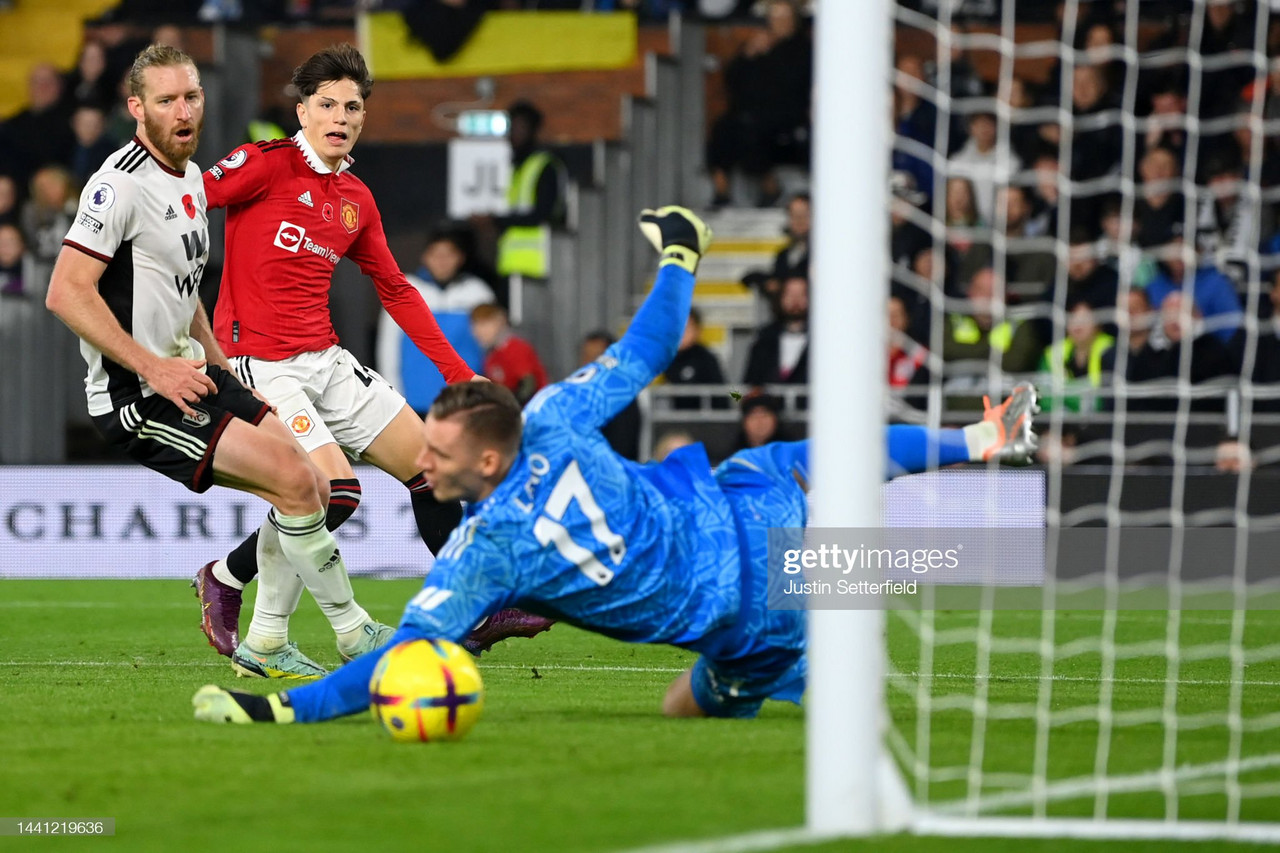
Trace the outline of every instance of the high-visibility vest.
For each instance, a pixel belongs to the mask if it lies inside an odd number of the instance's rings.
[[[1098,334],[1091,344],[1087,368],[1087,376],[1091,387],[1101,387],[1103,374],[1102,355],[1115,344],[1115,338],[1106,334]],[[1049,370],[1062,373],[1074,354],[1074,342],[1068,339],[1050,347],[1046,354]]]
[[[1089,385],[1094,388],[1101,387],[1103,378],[1102,355],[1114,346],[1115,340],[1112,336],[1100,333],[1095,338],[1090,347],[1086,374]],[[1046,349],[1042,366],[1056,376],[1065,378],[1065,368],[1072,358],[1074,350],[1074,342],[1069,339]],[[1080,412],[1083,408],[1083,400],[1078,396],[1065,394],[1058,400],[1047,394],[1040,400],[1045,411],[1052,410],[1059,402],[1066,411]],[[1097,412],[1102,409],[1103,400],[1099,397],[1091,395],[1090,406]],[[1075,378],[1066,377],[1064,381],[1064,388],[1070,388]]]
[[[982,330],[973,317],[966,315],[952,315],[952,337],[957,343],[971,345],[979,343],[982,338]],[[1012,343],[1014,328],[1010,322],[1004,321],[992,327],[988,336],[988,344],[994,350],[1003,353],[1008,351]]]
[[[249,141],[254,142],[286,138],[288,135],[280,125],[265,119],[255,119],[250,121],[247,127],[247,134]]]
[[[497,262],[498,272],[503,275],[517,274],[539,278],[548,277],[551,230],[549,223],[535,226],[510,226],[505,229],[498,239]],[[512,174],[507,196],[511,214],[527,214],[534,209],[538,183],[545,168],[553,168],[563,171],[563,166],[548,152],[538,151],[526,158]]]

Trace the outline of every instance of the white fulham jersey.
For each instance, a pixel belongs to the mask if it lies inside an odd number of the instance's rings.
[[[108,264],[98,284],[100,294],[123,328],[145,349],[163,357],[204,358],[203,347],[190,337],[189,329],[197,308],[199,284],[208,258],[208,222],[201,170],[190,161],[180,173],[161,163],[138,137],[111,155],[85,185],[76,217],[63,244]],[[143,379],[82,340],[80,349],[88,365],[86,388],[90,415],[103,415],[153,392]]]

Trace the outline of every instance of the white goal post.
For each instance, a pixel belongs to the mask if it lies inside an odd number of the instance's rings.
[[[1019,636],[1003,614],[814,610],[809,613],[805,837],[863,836],[904,830],[935,835],[1280,842],[1280,700],[1268,708],[1259,696],[1280,696],[1280,618],[1246,610],[1253,590],[1242,567],[1228,573],[1230,605],[1210,617],[1183,608],[1182,558],[1173,557],[1167,576],[1171,608],[1135,616],[1114,606],[1083,616],[1057,617],[1058,588],[1048,579],[1037,611]],[[951,20],[966,0],[920,0],[934,18],[887,0],[821,0],[816,5],[813,173],[811,499],[813,528],[880,527],[886,385],[889,176],[895,26],[906,20],[934,36],[938,87],[948,85],[953,45],[1000,53],[1000,84],[1009,87],[1015,58],[1058,57],[1065,105],[1054,117],[1072,137],[1071,69],[1085,55],[1073,45],[1091,0],[1067,0],[1058,42],[1019,43],[1013,36],[1021,0],[983,4],[1004,10],[998,32],[957,36]],[[1184,122],[1191,159],[1203,128],[1197,114],[1201,76],[1232,61],[1199,54],[1211,0],[1192,0],[1188,44],[1153,58],[1139,48],[1139,3],[1128,3],[1122,33],[1107,55],[1127,70],[1112,121],[1126,130],[1122,164],[1102,181],[1120,197],[1124,240],[1132,239],[1137,153],[1134,140],[1148,125],[1134,111],[1137,68],[1185,62],[1191,80]],[[1202,518],[1183,509],[1196,456],[1184,447],[1193,400],[1212,395],[1192,386],[1188,354],[1177,372],[1170,506],[1143,523],[1183,533],[1223,521],[1246,531],[1251,525],[1248,470],[1240,474],[1234,513]],[[1102,391],[1116,400],[1104,472],[1112,481],[1106,498],[1083,515],[1114,528],[1135,523],[1119,502],[1128,470],[1124,434],[1130,388],[1122,379]],[[1257,185],[1263,157],[1263,130],[1280,135],[1263,117],[1263,91],[1255,91],[1249,113],[1256,121],[1246,160],[1246,204],[1277,202]],[[1254,20],[1255,43],[1235,58],[1267,79],[1267,39],[1274,12],[1270,0],[1239,4]],[[1251,369],[1259,327],[1254,319],[1265,258],[1253,246],[1247,259],[1245,370]],[[1065,322],[1068,243],[1065,228],[1052,235],[1058,268],[1049,316],[1061,341]],[[1049,530],[1073,525],[1061,507],[1064,461],[1058,456],[1047,463]],[[997,754],[1006,731],[1027,742],[1026,765],[1002,764]],[[1065,165],[1057,178],[1064,211],[1096,189],[1073,182]],[[950,715],[961,715],[966,734],[952,756],[937,735]],[[947,93],[929,83],[940,124],[964,112]],[[1191,215],[1205,194],[1190,165],[1179,181]],[[1007,148],[1016,110],[992,98],[1002,144]],[[938,425],[944,377],[931,376],[927,422]],[[1250,400],[1268,398],[1245,378],[1241,437],[1249,443]],[[1098,571],[1108,595],[1120,588],[1120,568],[1110,559]],[[902,637],[918,655],[905,662],[891,657],[890,636]],[[1133,252],[1119,263],[1121,305],[1131,286]],[[947,155],[930,153],[935,190],[945,185]],[[1009,246],[999,232],[992,237],[996,268],[1003,271]],[[935,268],[932,317],[943,317],[941,275]],[[1061,408],[1043,419],[1055,440],[1064,434]],[[945,231],[935,199],[931,227],[935,240]],[[941,661],[959,655],[967,662],[962,671],[947,671]],[[1004,378],[994,358],[986,377],[994,387]],[[942,333],[935,327],[929,349],[939,348]],[[1146,696],[1145,705],[1126,704],[1126,696]],[[1214,808],[1185,808],[1199,798]],[[1250,806],[1276,803],[1270,814]],[[1018,658],[1022,671],[1001,669]],[[1060,377],[1047,391],[1063,394]],[[1073,748],[1079,762],[1060,760]],[[1003,211],[991,228],[1005,227]]]

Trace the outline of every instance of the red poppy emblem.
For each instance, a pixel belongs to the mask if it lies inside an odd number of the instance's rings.
[[[182,202],[183,208],[189,218],[194,219],[196,215],[196,209],[191,195],[187,194],[182,197]]]

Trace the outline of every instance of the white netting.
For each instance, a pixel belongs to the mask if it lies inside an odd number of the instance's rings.
[[[1280,527],[1280,349],[1272,310],[1280,138],[1280,71],[1271,71],[1280,18],[1266,2],[972,3],[921,0],[896,6],[893,291],[901,309],[899,358],[921,365],[896,377],[906,416],[936,425],[967,421],[974,397],[1003,395],[1020,374],[1034,375],[1045,394],[1044,437],[1049,531],[1083,526],[1167,528],[1174,547],[1155,582],[1166,599],[1162,609],[1121,610],[1133,578],[1117,537],[1097,565],[1070,586],[1094,587],[1093,610],[1069,610],[1052,547],[1040,610],[900,611],[889,614],[889,742],[917,802],[940,814],[1280,824],[1280,613],[1258,605],[1270,584],[1253,533]],[[1183,545],[1214,525],[1240,530],[1239,545],[1216,566]]]

